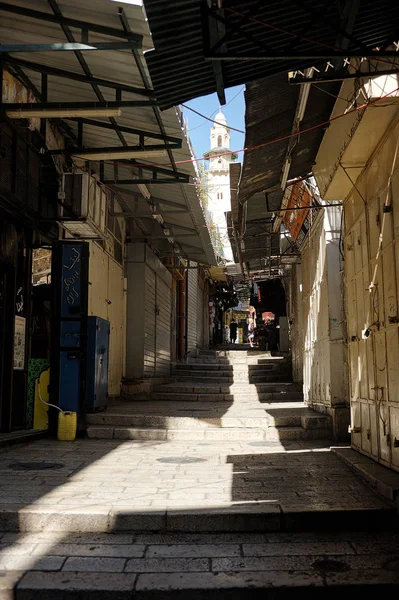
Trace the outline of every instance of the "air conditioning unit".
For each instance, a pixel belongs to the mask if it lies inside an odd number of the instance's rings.
[[[86,173],[64,173],[62,179],[62,185],[59,195],[58,221],[61,226],[73,236],[82,239],[105,239],[105,217],[107,205],[107,197],[105,192],[97,182],[96,178]]]

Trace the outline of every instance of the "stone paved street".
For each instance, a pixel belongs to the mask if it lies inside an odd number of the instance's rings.
[[[108,412],[90,415],[92,439],[79,439],[72,443],[46,439],[0,450],[0,530],[4,531],[0,540],[0,600],[65,599],[125,600],[133,597],[203,599],[210,591],[229,600],[269,589],[308,593],[323,588],[323,597],[327,597],[331,586],[376,583],[390,587],[399,583],[399,540],[392,532],[396,506],[378,496],[331,450],[331,442],[319,437],[329,435],[328,417],[308,410],[293,383],[270,383],[268,373],[246,362],[261,359],[237,355],[230,362],[229,399],[217,375],[212,390],[197,379],[203,364],[199,362],[193,376],[178,372],[185,381],[162,387],[155,400],[111,402]],[[277,359],[272,372],[275,379],[288,367]],[[253,366],[260,383],[251,384]],[[169,397],[181,393],[181,400]]]
[[[340,512],[388,514],[391,506],[365,486],[340,459],[330,452],[329,444],[324,441],[251,443],[234,442],[214,443],[149,442],[106,440],[79,440],[73,443],[40,440],[26,445],[2,450],[0,455],[1,489],[0,528],[11,530],[45,530],[105,532],[126,530],[186,530],[191,531],[230,530],[233,525],[229,519],[233,511],[254,516],[252,525],[235,520],[236,531],[244,528],[279,530],[287,526],[282,516],[295,518],[295,514],[306,512],[314,515]]]
[[[287,586],[297,590],[334,585],[371,583],[399,585],[399,537],[391,534],[341,533],[316,534],[258,534],[254,533],[218,534],[68,534],[44,533],[24,534],[0,533],[0,568],[4,575],[0,579],[0,599],[67,598],[130,598],[133,591],[140,595],[186,593],[188,600],[195,593],[202,598],[210,588],[228,598],[235,589]]]

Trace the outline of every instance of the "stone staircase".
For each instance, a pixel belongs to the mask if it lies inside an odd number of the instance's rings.
[[[285,441],[300,441],[330,438],[330,418],[304,406],[302,392],[298,384],[292,382],[290,358],[282,355],[273,355],[269,352],[227,349],[215,351],[201,351],[197,357],[188,359],[185,364],[176,364],[173,368],[171,374],[175,382],[155,387],[148,400],[111,402],[106,412],[87,416],[89,438],[173,441],[213,442],[236,441],[256,442]]]

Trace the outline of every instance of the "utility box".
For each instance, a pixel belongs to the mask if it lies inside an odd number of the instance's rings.
[[[109,343],[110,335],[110,322],[98,317],[93,316],[87,318],[87,392],[86,407],[87,413],[92,413],[105,410],[107,406],[108,390]]]

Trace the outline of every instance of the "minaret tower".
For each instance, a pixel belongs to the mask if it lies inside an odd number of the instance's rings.
[[[227,124],[225,115],[219,110],[218,114],[214,118],[214,123],[210,131],[210,150],[204,154],[204,158],[209,159],[208,180],[208,205],[214,222],[217,226],[223,239],[227,239],[227,226],[225,213],[231,210],[229,165],[236,157],[230,154],[222,155],[230,151],[230,130]],[[231,253],[230,243],[227,242],[229,248]],[[231,257],[226,255],[226,259]]]

